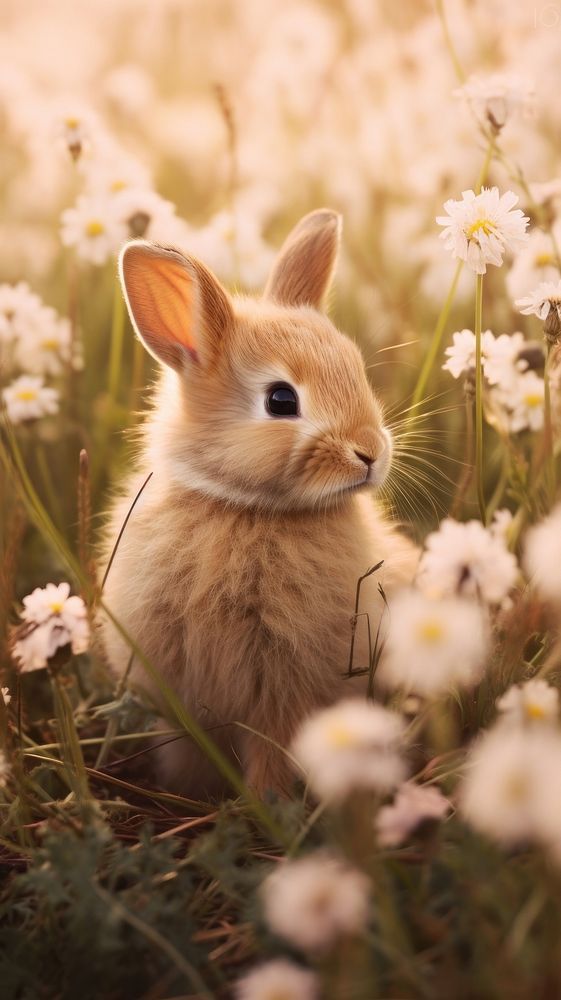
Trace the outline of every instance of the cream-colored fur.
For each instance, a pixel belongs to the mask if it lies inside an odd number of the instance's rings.
[[[339,229],[336,215],[325,210],[305,218],[287,241],[273,272],[264,301],[232,300],[200,262],[159,248],[134,243],[123,253],[122,274],[131,316],[149,350],[166,363],[145,428],[139,467],[112,512],[107,541],[109,551],[141,482],[150,470],[154,473],[129,521],[106,584],[107,604],[197,719],[241,767],[247,780],[260,795],[270,788],[286,792],[293,778],[287,759],[273,744],[287,746],[298,724],[310,712],[350,692],[346,672],[357,578],[383,558],[383,569],[363,583],[362,609],[368,611],[374,633],[383,609],[378,582],[387,590],[412,578],[416,559],[415,547],[379,514],[368,486],[381,483],[391,460],[391,442],[356,347],[318,311],[333,268]],[[222,782],[188,737],[159,750],[162,782],[189,795],[221,794]],[[300,416],[280,418],[268,415],[264,402],[269,387],[278,381],[292,385],[299,395]],[[112,626],[102,623],[109,660],[117,672],[125,670],[130,651]],[[367,664],[366,627],[362,619],[358,628],[355,665]],[[158,696],[139,663],[133,665],[132,680]],[[268,740],[233,725],[237,721],[264,735]]]

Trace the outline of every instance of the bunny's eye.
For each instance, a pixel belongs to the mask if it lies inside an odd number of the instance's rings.
[[[277,383],[269,388],[266,397],[266,408],[269,414],[273,416],[284,417],[299,416],[298,403],[298,397],[294,389],[288,383]]]

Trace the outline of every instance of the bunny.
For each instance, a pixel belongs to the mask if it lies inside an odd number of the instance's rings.
[[[150,414],[144,424],[138,469],[112,510],[106,544],[109,553],[141,482],[153,472],[126,525],[106,585],[105,602],[193,715],[231,760],[240,765],[247,782],[260,796],[270,789],[285,795],[296,777],[284,749],[306,715],[351,693],[346,673],[357,579],[372,565],[384,560],[380,571],[363,582],[362,601],[375,630],[383,608],[378,582],[387,590],[411,581],[417,561],[416,548],[377,509],[371,493],[383,483],[391,463],[392,441],[357,347],[321,311],[335,265],[340,237],[340,217],[326,208],[305,215],[281,247],[261,301],[231,296],[201,262],[176,250],[135,240],[122,249],[119,275],[136,335],[163,367]],[[158,748],[160,780],[168,787],[199,798],[223,795],[223,781],[191,739],[187,736]],[[102,626],[109,662],[120,675],[126,669],[131,650],[107,620]],[[159,699],[141,664],[133,663],[131,680]],[[358,627],[355,660],[360,667],[367,662],[366,628]]]

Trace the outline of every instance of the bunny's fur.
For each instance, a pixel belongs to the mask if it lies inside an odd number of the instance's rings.
[[[411,579],[417,557],[413,545],[378,513],[371,496],[359,486],[383,479],[392,449],[379,406],[368,385],[358,349],[318,311],[335,259],[338,227],[335,214],[325,211],[308,216],[288,239],[271,277],[265,301],[232,300],[200,263],[172,252],[133,244],[129,273],[123,268],[130,311],[148,348],[169,366],[164,369],[145,428],[139,469],[112,513],[108,541],[110,549],[139,486],[149,471],[154,472],[125,530],[106,586],[106,603],[195,716],[228,755],[240,763],[247,781],[260,794],[271,788],[286,793],[293,778],[286,756],[274,745],[287,746],[299,722],[313,710],[349,693],[350,681],[344,677],[349,654],[350,626],[357,580],[373,563],[385,560],[381,572],[363,582],[363,605],[369,612],[374,633],[382,610],[378,581],[387,589]],[[188,737],[160,749],[162,781],[189,795],[214,795],[224,791],[219,778]],[[301,419],[270,419],[261,408],[264,387],[280,380],[297,387],[302,407]],[[103,634],[111,663],[119,673],[126,668],[130,649],[106,621]],[[366,629],[359,627],[355,662],[363,667],[367,660]],[[190,320],[178,331],[176,290],[184,284],[183,303]],[[152,261],[159,268],[173,267],[168,285],[153,284]],[[140,664],[131,672],[134,682],[151,687]],[[160,294],[172,296],[172,308],[163,318]],[[234,725],[238,721],[262,736]],[[372,460],[365,477],[365,455]]]

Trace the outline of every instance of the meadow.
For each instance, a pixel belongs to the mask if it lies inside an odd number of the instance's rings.
[[[3,137],[0,199],[0,994],[8,1000],[155,1000],[189,998],[253,1000],[504,1000],[561,997],[561,638],[561,468],[561,314],[560,5],[500,0],[283,0],[99,0],[95,4],[4,0],[0,14],[0,120]],[[348,651],[340,672],[365,674],[369,696],[344,700],[305,719],[286,752],[294,769],[292,793],[258,795],[224,759],[109,608],[104,590],[110,566],[100,544],[114,490],[134,464],[138,437],[160,367],[135,336],[118,279],[117,254],[131,237],[179,248],[203,261],[230,291],[259,297],[283,239],[304,214],[327,205],[343,222],[340,253],[329,298],[329,316],[359,347],[394,443],[388,478],[372,500],[418,545],[419,563],[412,585],[382,596],[382,618],[360,596],[380,567],[367,559],[348,616]],[[190,733],[230,781],[231,798],[199,802],[164,787],[152,766],[155,705],[111,670],[98,624],[109,615],[167,703],[165,741]],[[355,639],[368,631],[367,657],[357,662]]]

